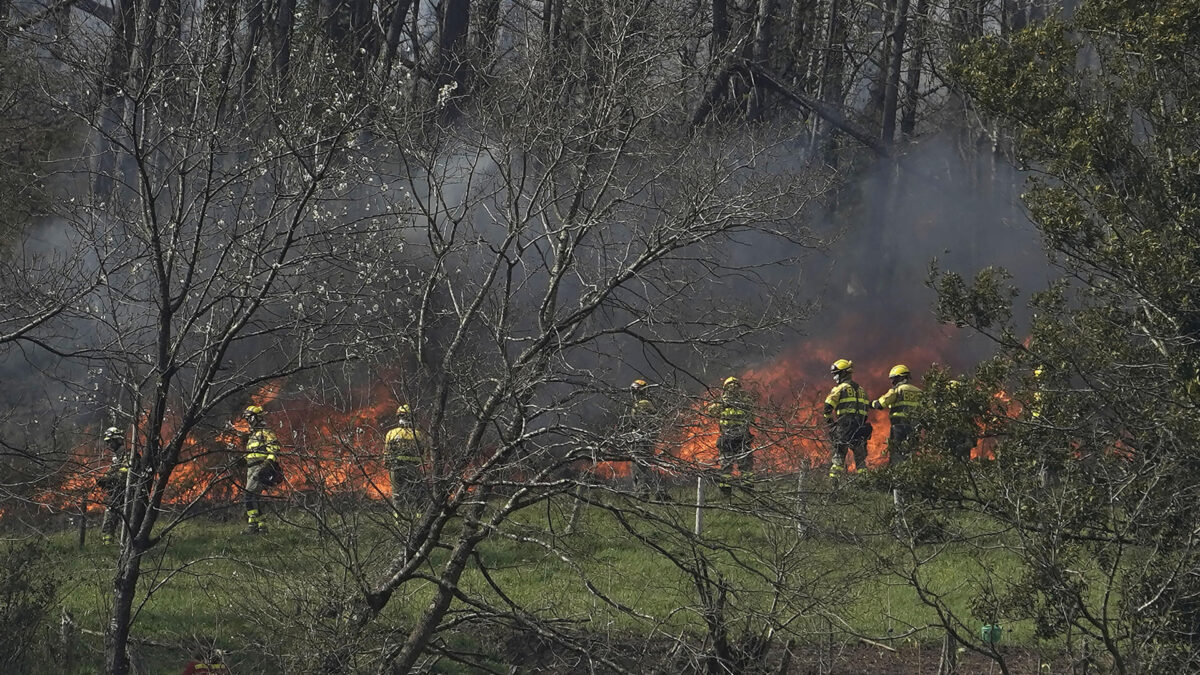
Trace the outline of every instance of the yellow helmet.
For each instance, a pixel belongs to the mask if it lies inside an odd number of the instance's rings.
[[[911,375],[911,371],[906,365],[898,364],[893,367],[889,372],[889,378],[906,377]]]
[[[1033,374],[1036,379],[1042,377],[1045,372],[1045,367],[1040,365],[1034,369]]]
[[[407,404],[401,404],[396,411],[396,415],[400,417],[407,417],[411,415],[411,407]]]
[[[252,415],[261,416],[265,414],[264,410],[261,406],[255,405],[249,405],[244,411],[243,416],[250,416]]]
[[[635,379],[630,385],[630,389],[635,392],[640,390],[648,386],[647,380],[642,379]]]
[[[110,427],[105,429],[102,435],[102,441],[107,442],[114,440],[119,440],[123,442],[124,439],[121,430],[116,427]]]
[[[740,385],[740,379],[734,376],[730,376],[725,378],[722,385],[724,388],[728,388],[732,386],[736,386]]]
[[[839,374],[843,373],[848,374],[853,372],[853,365],[852,361],[845,359],[839,359],[830,366],[830,374]]]

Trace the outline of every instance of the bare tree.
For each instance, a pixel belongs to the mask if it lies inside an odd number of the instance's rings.
[[[143,590],[143,560],[186,515],[165,506],[177,467],[194,459],[197,424],[241,402],[265,381],[356,358],[390,347],[397,303],[405,285],[392,261],[391,249],[404,246],[397,232],[400,222],[360,170],[364,162],[352,149],[365,110],[351,90],[329,87],[315,61],[290,72],[288,101],[265,111],[238,104],[258,79],[226,78],[222,51],[228,27],[219,13],[206,12],[171,51],[194,66],[181,73],[145,35],[123,92],[101,91],[119,98],[121,114],[95,114],[68,98],[62,113],[76,115],[115,151],[94,177],[121,179],[110,189],[77,193],[58,210],[66,238],[82,272],[102,281],[73,305],[84,335],[57,335],[41,340],[46,349],[81,358],[100,369],[114,396],[108,406],[123,409],[136,431],[121,549],[114,574],[112,613],[107,631],[108,673],[128,673],[127,647],[139,607],[162,579]],[[86,83],[89,71],[72,73]]]
[[[652,65],[671,54],[678,34],[621,6],[611,5],[591,16],[592,48],[566,58],[549,44],[497,65],[461,110],[463,122],[431,129],[401,97],[376,120],[378,137],[397,167],[383,179],[410,197],[413,222],[403,260],[413,274],[414,314],[401,331],[414,369],[395,394],[412,407],[430,441],[428,496],[394,525],[378,524],[395,534],[390,544],[361,540],[358,527],[332,504],[315,526],[330,541],[329,553],[355,582],[331,602],[339,636],[310,660],[329,670],[346,669],[366,657],[364,645],[384,643],[371,668],[406,673],[446,649],[442,636],[466,621],[516,622],[528,629],[552,631],[553,621],[520,606],[503,607],[462,581],[489,572],[480,547],[490,540],[541,541],[517,516],[534,512],[574,489],[580,478],[564,471],[580,462],[629,460],[628,448],[612,443],[598,413],[616,380],[647,366],[677,379],[703,365],[702,355],[743,348],[804,316],[804,305],[773,273],[817,243],[800,221],[805,208],[826,183],[785,171],[787,156],[769,135],[694,136],[670,99],[676,89]],[[411,624],[396,625],[384,609],[426,581],[434,581],[433,596]],[[601,602],[617,602],[593,585]]]

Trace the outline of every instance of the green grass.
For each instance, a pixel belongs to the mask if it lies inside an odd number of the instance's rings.
[[[182,524],[146,559],[140,589],[156,589],[138,615],[134,635],[151,643],[137,647],[150,672],[179,672],[192,647],[211,644],[231,652],[240,672],[272,672],[288,657],[275,652],[282,643],[335,644],[349,609],[327,599],[353,596],[358,581],[343,570],[351,559],[370,580],[385,570],[397,543],[379,504],[363,510],[339,512],[333,528],[339,537],[323,537],[310,516],[293,510],[264,537],[241,537],[241,523],[198,519]],[[781,601],[769,579],[785,578],[783,602],[797,606],[792,626],[816,642],[825,630],[844,631],[848,626],[822,619],[807,603],[835,611],[853,631],[882,640],[936,622],[936,616],[895,572],[903,569],[903,550],[878,530],[891,500],[886,494],[863,492],[838,503],[812,505],[813,512],[828,531],[800,538],[792,525],[727,510],[713,510],[706,516],[706,538],[735,546],[732,552],[713,548],[705,553],[731,589],[730,615],[736,627]],[[512,520],[505,531],[517,536],[536,538],[556,548],[496,536],[478,549],[493,578],[512,600],[539,616],[577,619],[587,629],[629,636],[703,634],[704,628],[693,581],[673,563],[627,534],[604,509],[586,508],[573,534],[565,534],[570,506],[566,497],[551,509],[533,509]],[[101,631],[111,603],[113,551],[92,542],[79,551],[71,534],[53,537],[54,564],[63,576],[62,605],[85,630]],[[983,578],[1001,582],[1017,573],[1012,557],[996,552],[983,554],[974,546],[929,544],[920,548],[922,555],[938,554],[922,567],[922,576],[960,616],[970,617],[969,606]],[[427,581],[405,585],[372,628],[374,640],[391,639],[427,605],[433,587]],[[99,637],[83,634],[78,641],[79,672],[93,672],[99,662]],[[684,540],[670,528],[641,522],[643,532],[665,548],[685,552]],[[461,581],[469,595],[499,601],[483,575],[472,568]],[[1005,622],[1005,644],[1036,646],[1031,627],[1021,622]],[[695,508],[685,505],[656,507],[658,514],[690,529]],[[609,599],[656,619],[638,618],[616,608],[587,588],[584,578]],[[456,639],[486,652],[496,647],[488,639],[466,633]],[[910,640],[933,643],[941,633],[923,630]],[[424,570],[435,572],[446,555],[440,551]],[[52,672],[72,672],[60,662]]]

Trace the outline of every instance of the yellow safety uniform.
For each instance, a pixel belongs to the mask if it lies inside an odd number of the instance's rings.
[[[267,470],[271,468],[281,447],[274,431],[266,428],[251,429],[245,445],[247,470],[244,497],[248,527],[247,532],[256,531],[265,532],[266,528],[262,512],[261,494],[267,487],[264,477]]]
[[[105,510],[101,526],[101,537],[102,543],[109,544],[115,541],[116,528],[123,515],[125,503],[126,487],[129,469],[128,462],[128,455],[123,452],[114,453],[109,469],[97,482],[103,492],[103,499]]]
[[[904,382],[893,387],[877,400],[873,407],[888,410],[890,423],[888,454],[889,464],[897,464],[907,457],[907,443],[915,430],[917,412],[921,405],[922,390],[910,383]]]
[[[848,451],[853,452],[857,471],[865,470],[867,457],[866,444],[871,434],[871,428],[867,421],[867,415],[871,402],[865,390],[853,380],[847,380],[835,385],[825,400],[823,414],[831,429],[833,448],[831,463],[830,476],[835,477],[845,471],[845,458]]]
[[[398,518],[404,506],[413,503],[420,497],[422,481],[421,467],[426,453],[426,438],[422,432],[409,425],[403,425],[392,428],[385,434],[385,461],[388,471],[394,515]]]
[[[716,413],[720,433],[717,444],[721,473],[721,479],[718,485],[724,494],[730,494],[734,483],[734,468],[738,471],[743,487],[749,487],[753,479],[754,460],[751,449],[753,437],[750,428],[753,421],[752,410],[753,404],[749,396],[739,388],[723,392],[720,402],[714,404],[712,408]]]

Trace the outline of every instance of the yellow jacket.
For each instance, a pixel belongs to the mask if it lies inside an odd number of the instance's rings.
[[[827,421],[832,421],[846,417],[858,417],[860,421],[865,419],[871,403],[864,388],[850,379],[835,386],[825,400],[824,411],[824,416]]]
[[[412,462],[421,462],[423,458],[422,447],[425,443],[425,438],[422,432],[410,426],[398,426],[388,431],[385,437],[385,448],[389,457],[394,460]]]
[[[877,409],[888,409],[891,422],[906,422],[921,404],[922,390],[914,385],[907,383],[902,383],[890,389],[876,401],[873,407]]]
[[[246,441],[246,460],[252,464],[267,460],[274,460],[281,447],[274,432],[270,429],[262,428],[252,430]]]

